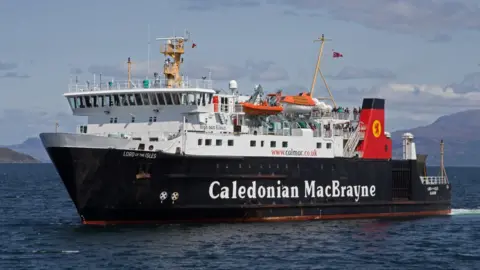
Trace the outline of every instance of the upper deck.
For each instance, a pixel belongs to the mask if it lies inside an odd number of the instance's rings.
[[[216,93],[213,89],[213,80],[207,79],[190,79],[186,78],[177,85],[167,88],[167,80],[163,79],[147,80],[149,79],[139,80],[130,80],[118,81],[112,80],[104,82],[100,81],[98,82],[94,81],[93,83],[87,82],[83,84],[75,83],[68,84],[68,93],[65,93],[65,96],[70,96],[90,94],[99,95],[115,93],[149,92],[153,90],[157,91],[161,89],[168,89],[168,92],[173,92],[189,90],[188,92],[201,92]],[[211,91],[204,91],[209,90]]]

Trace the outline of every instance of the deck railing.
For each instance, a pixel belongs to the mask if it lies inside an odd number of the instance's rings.
[[[110,81],[106,81],[98,82],[100,81],[81,83],[71,83],[68,87],[70,92],[102,91],[117,90],[140,89],[163,88],[167,88],[167,80],[163,79],[158,79],[156,80],[140,80]],[[208,89],[213,89],[213,81],[205,79],[186,79],[180,82],[182,83],[172,85],[172,89],[179,88],[193,89],[197,88]]]
[[[420,177],[422,184],[427,185],[437,185],[448,184],[448,178],[445,176],[420,176]]]

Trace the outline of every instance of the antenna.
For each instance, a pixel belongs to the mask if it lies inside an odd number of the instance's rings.
[[[336,107],[336,103],[335,102],[332,94],[320,69],[321,58],[323,54],[323,50],[325,42],[326,41],[331,41],[331,39],[326,39],[322,33],[322,36],[314,41],[315,42],[321,41],[321,45],[319,51],[317,62],[313,79],[310,94],[310,96],[313,96],[314,89],[316,82],[318,72],[319,73],[330,96],[330,100],[332,101],[334,106]]]
[[[147,80],[150,73],[150,24],[148,24],[148,39],[147,52],[148,50],[147,55],[147,74],[146,79],[147,77]]]

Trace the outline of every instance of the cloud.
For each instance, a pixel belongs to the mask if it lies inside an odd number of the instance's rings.
[[[208,77],[210,72],[213,80],[230,80],[235,79],[248,78],[253,81],[279,81],[289,79],[288,71],[271,61],[254,61],[248,60],[243,66],[218,63],[208,64],[203,65],[198,63],[190,64],[186,64],[181,68],[185,75],[192,79],[199,79],[203,77]],[[93,65],[88,68],[88,72],[107,77],[113,77],[122,80],[127,80],[127,68],[126,64],[121,64],[117,65]],[[146,78],[148,67],[147,62],[138,62],[132,65],[132,78]],[[163,66],[163,62],[155,61],[151,61],[151,73],[156,72],[162,74],[161,68],[158,68]],[[154,71],[153,67],[156,67]]]
[[[440,85],[420,84],[396,83],[388,83],[365,89],[360,89],[353,87],[338,90],[334,88],[333,93],[336,99],[349,103],[355,102],[359,104],[363,98],[374,97],[382,98],[386,99],[389,110],[394,110],[406,115],[426,114],[429,115],[442,115],[469,109],[478,109],[480,101],[480,92],[459,93],[453,88]]]
[[[285,10],[283,13],[283,15],[290,16],[299,16],[298,12],[297,12],[290,10]]]
[[[6,71],[5,73],[1,74],[0,75],[0,79],[4,78],[15,79],[13,78],[20,79],[26,79],[31,77],[27,74],[21,74],[16,71],[12,71],[18,68],[18,64],[10,62],[5,62],[0,60],[0,71]]]
[[[4,71],[7,70],[12,70],[17,68],[19,66],[16,63],[6,62],[0,60],[0,70]]]
[[[259,7],[264,3],[285,7],[284,16],[328,16],[334,19],[349,22],[354,22],[373,29],[420,35],[426,37],[432,42],[447,42],[452,38],[444,33],[459,30],[480,30],[480,8],[477,1],[471,0],[366,0],[359,1],[355,0],[254,0],[182,0],[185,8],[191,10],[202,11],[222,8]]]
[[[74,75],[79,75],[83,73],[83,70],[77,67],[73,67],[70,69],[70,73]]]
[[[463,80],[459,83],[454,83],[447,86],[448,88],[452,88],[457,93],[465,94],[466,93],[476,92],[480,92],[480,72],[476,72],[465,75]]]
[[[429,42],[436,43],[446,43],[451,41],[452,39],[453,38],[449,35],[443,34],[436,34],[434,37],[429,40]]]
[[[31,76],[27,74],[21,74],[17,72],[7,72],[2,75],[0,75],[0,78],[10,78],[27,79],[31,77]]]
[[[183,9],[195,11],[205,11],[217,9],[222,8],[241,8],[256,7],[260,5],[260,2],[255,0],[181,0],[177,0],[177,2],[183,3]]]
[[[333,79],[339,80],[362,79],[395,79],[396,75],[391,71],[387,69],[374,68],[372,69],[347,66],[338,72],[339,74],[327,76]]]
[[[373,29],[394,31],[403,33],[428,34],[441,34],[445,32],[463,29],[480,30],[480,22],[478,18],[480,15],[480,9],[477,5],[477,1],[465,0],[429,0],[425,1],[415,0],[338,0],[334,1],[326,0],[265,0],[270,4],[278,5],[298,11],[304,11],[310,14],[315,11],[318,16],[329,15],[331,18],[343,21],[357,23]]]
[[[2,130],[8,130],[8,132],[3,132],[1,138],[0,145],[6,145],[20,143],[30,137],[38,137],[39,133],[44,132],[53,132],[55,129],[55,122],[59,122],[59,131],[66,132],[71,132],[75,131],[77,125],[83,123],[82,118],[74,116],[65,112],[49,113],[41,110],[29,111],[18,109],[7,109],[0,112],[0,126],[2,126]]]
[[[190,77],[199,78],[207,76],[211,70],[212,80],[230,80],[235,79],[248,78],[252,81],[256,82],[267,81],[281,81],[289,79],[289,74],[284,68],[271,61],[257,61],[247,60],[243,66],[235,65],[216,64],[202,65],[195,65],[186,67],[186,72]]]
[[[246,62],[246,67],[250,74],[250,79],[253,81],[275,81],[288,80],[289,78],[288,72],[284,68],[277,65],[272,61],[263,61],[255,62],[250,60]]]

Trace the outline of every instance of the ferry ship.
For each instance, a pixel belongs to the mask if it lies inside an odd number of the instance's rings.
[[[179,37],[157,38],[164,43],[161,50],[165,57],[162,78],[155,72],[153,80],[133,80],[131,74],[131,62],[128,58],[128,80],[123,82],[113,80],[82,85],[73,82],[65,95],[75,116],[88,116],[88,123],[79,127],[75,133],[52,132],[39,134],[42,142],[63,182],[83,224],[97,225],[120,224],[207,222],[244,222],[345,219],[447,215],[451,213],[451,189],[443,162],[438,175],[428,177],[426,169],[426,155],[417,154],[413,134],[403,134],[403,159],[392,159],[392,136],[384,130],[386,101],[380,98],[365,98],[358,109],[339,109],[321,72],[320,64],[326,39],[323,34],[317,41],[321,43],[311,90],[290,95],[277,90],[265,94],[261,85],[255,85],[249,95],[239,94],[237,81],[230,81],[228,92],[214,89],[210,77],[192,80],[180,73],[190,33]],[[318,73],[322,77],[329,94],[329,98],[314,98],[314,89]],[[443,141],[439,148],[443,159]]]

